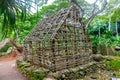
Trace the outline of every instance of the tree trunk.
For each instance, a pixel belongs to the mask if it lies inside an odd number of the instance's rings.
[[[6,38],[6,39],[0,42],[0,49],[4,47],[7,43],[11,43],[17,50],[18,52],[22,53],[23,51],[23,47],[22,46],[18,46],[12,39],[8,38]]]
[[[99,27],[99,41],[100,39],[101,34],[100,31],[101,33],[100,29],[100,25]],[[100,44],[100,41],[99,42]]]
[[[115,22],[116,26],[116,37],[118,41],[118,30],[117,19],[116,20],[116,24]]]
[[[109,16],[108,26],[108,30],[111,31],[111,19],[109,15],[108,18]]]
[[[12,39],[10,39],[10,43],[16,48],[18,52],[22,53],[23,51],[23,47],[22,46],[18,46]]]
[[[6,44],[10,42],[10,40],[11,39],[8,38],[4,39],[4,40],[0,42],[0,49],[3,48]]]

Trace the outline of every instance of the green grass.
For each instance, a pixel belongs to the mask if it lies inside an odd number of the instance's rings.
[[[120,70],[120,60],[110,60],[112,61],[107,61],[106,64],[107,68],[111,70]]]

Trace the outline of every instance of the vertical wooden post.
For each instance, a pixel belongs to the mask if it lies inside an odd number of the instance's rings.
[[[34,46],[34,44],[31,40],[32,49],[31,47],[32,51],[31,50],[32,54],[31,52],[32,57],[32,64],[33,64],[34,52],[34,48],[33,50]]]
[[[57,43],[58,44],[57,47],[58,55],[60,55],[60,38]]]
[[[68,36],[67,31],[68,33],[67,28],[67,26],[65,26],[66,29],[65,34],[66,38],[65,36],[65,51],[66,63],[66,67],[67,69],[69,67],[68,62],[68,57],[69,59],[68,54],[69,56],[68,52],[68,48],[67,50],[68,46],[67,48],[68,42]]]
[[[29,41],[29,48],[30,48],[29,52],[28,52],[30,56],[32,55],[33,57],[32,53],[33,55],[32,50],[32,41]]]
[[[43,63],[44,68],[46,66],[45,63],[45,59],[46,61],[45,56],[45,41],[43,39],[42,44],[42,55],[43,61],[42,59]]]
[[[77,55],[76,57],[77,53],[77,49],[76,36],[76,26],[74,23],[73,28],[73,36],[72,34],[73,38],[73,51],[74,53],[72,54],[76,56],[74,58],[75,62],[74,60],[75,64],[76,67],[77,63]],[[75,23],[76,23],[76,17],[77,19],[76,15],[76,11],[72,12],[72,18],[75,19]]]
[[[39,60],[40,64],[38,65],[42,66],[42,52],[41,41],[38,42],[39,49],[37,50],[39,50],[38,57],[39,55]]]
[[[27,53],[28,51],[27,50],[27,46],[25,42],[22,44],[24,44],[23,48],[23,52],[24,56],[23,54],[24,58],[22,59],[27,60],[27,55],[28,57]]]
[[[53,40],[55,39],[51,40],[51,44],[52,56],[51,55],[52,59],[52,64],[51,62],[52,66],[51,64],[52,70],[54,73],[56,71],[55,60],[55,40]]]

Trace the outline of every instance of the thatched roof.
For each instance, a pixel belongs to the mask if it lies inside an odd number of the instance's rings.
[[[54,38],[57,33],[57,32],[61,27],[63,25],[71,26],[80,27],[81,25],[80,20],[81,22],[81,18],[79,17],[80,13],[79,9],[74,5],[70,6],[69,8],[62,10],[61,10],[57,13],[54,15],[44,19],[39,22],[38,23],[34,29],[33,27],[33,30],[28,34],[24,40],[25,42],[30,41],[41,41],[45,39],[47,37],[50,39],[54,39]],[[78,22],[75,21],[77,20]],[[49,38],[48,36],[49,34]]]

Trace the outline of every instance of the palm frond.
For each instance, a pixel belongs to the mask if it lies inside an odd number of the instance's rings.
[[[17,29],[17,26],[15,25],[16,23],[16,19],[20,17],[21,17],[21,20],[24,21],[26,17],[26,13],[31,10],[28,10],[32,8],[31,7],[35,9],[35,7],[31,4],[35,3],[33,4],[39,5],[37,3],[41,4],[42,5],[46,3],[47,3],[48,0],[1,0],[0,3],[0,16],[3,16],[2,31],[2,35],[3,33],[4,37],[9,33],[7,32],[11,32],[11,33]]]

